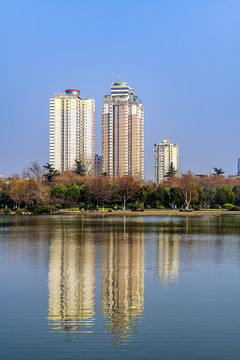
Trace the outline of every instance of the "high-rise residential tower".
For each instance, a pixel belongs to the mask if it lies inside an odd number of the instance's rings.
[[[65,94],[54,94],[50,101],[50,164],[60,171],[73,170],[75,167],[75,160],[81,161],[81,162],[87,172],[90,173],[94,171],[95,144],[95,101],[92,99],[84,99],[80,97],[80,90],[74,89],[65,90]]]
[[[102,107],[102,154],[103,158],[102,163],[102,171],[107,173],[110,176],[116,176],[131,175],[138,178],[144,178],[144,111],[142,103],[135,94],[126,82],[114,82],[111,87],[111,95],[105,95]]]
[[[164,140],[160,143],[154,144],[154,181],[155,183],[159,183],[163,180],[165,175],[168,173],[171,164],[172,162],[172,164],[177,176],[179,175],[179,148],[177,144],[170,143],[170,141],[168,140]]]

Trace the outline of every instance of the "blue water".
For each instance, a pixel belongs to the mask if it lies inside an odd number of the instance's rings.
[[[240,218],[236,216],[222,217],[104,217],[64,216],[0,216],[0,223],[0,359],[7,359],[190,359],[240,359],[240,289],[239,285],[240,271]]]

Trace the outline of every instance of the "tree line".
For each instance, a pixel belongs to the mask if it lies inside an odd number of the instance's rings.
[[[240,180],[236,178],[229,178],[222,176],[223,171],[207,176],[196,176],[189,171],[178,178],[174,171],[170,171],[161,184],[157,185],[150,181],[146,182],[127,175],[117,178],[110,177],[105,174],[94,177],[90,175],[86,175],[80,161],[76,163],[76,169],[72,171],[59,172],[49,164],[42,166],[36,161],[23,171],[22,176],[16,174],[9,178],[0,180],[0,205],[1,211],[7,213],[13,211],[20,213],[28,212],[35,213],[51,213],[59,209],[76,208],[82,210],[99,209],[99,206],[103,209],[123,210],[128,209],[134,210],[174,208],[192,208],[196,210],[203,208],[223,208],[234,210],[240,210]]]

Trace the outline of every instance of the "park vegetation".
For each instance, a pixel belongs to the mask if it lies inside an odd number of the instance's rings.
[[[180,208],[197,210],[208,209],[240,210],[240,179],[236,177],[224,177],[222,169],[215,169],[215,173],[205,176],[196,176],[190,171],[177,178],[174,169],[170,169],[161,184],[155,184],[150,181],[145,182],[127,175],[118,178],[110,177],[105,174],[98,176],[86,175],[80,162],[76,162],[76,169],[72,171],[59,172],[49,164],[42,166],[36,161],[23,171],[22,176],[16,174],[6,179],[0,179],[0,213],[35,214],[50,214],[62,209],[74,209],[83,211],[94,210],[128,210],[175,209]]]

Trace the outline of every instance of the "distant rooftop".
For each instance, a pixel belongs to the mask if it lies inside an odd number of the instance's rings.
[[[79,95],[80,95],[80,90],[76,89],[66,89],[65,92],[66,94]]]
[[[113,82],[111,88],[111,94],[112,98],[121,97],[127,97],[130,95],[134,95],[133,89],[130,87],[129,86],[127,82],[122,82],[118,81],[120,82]]]

